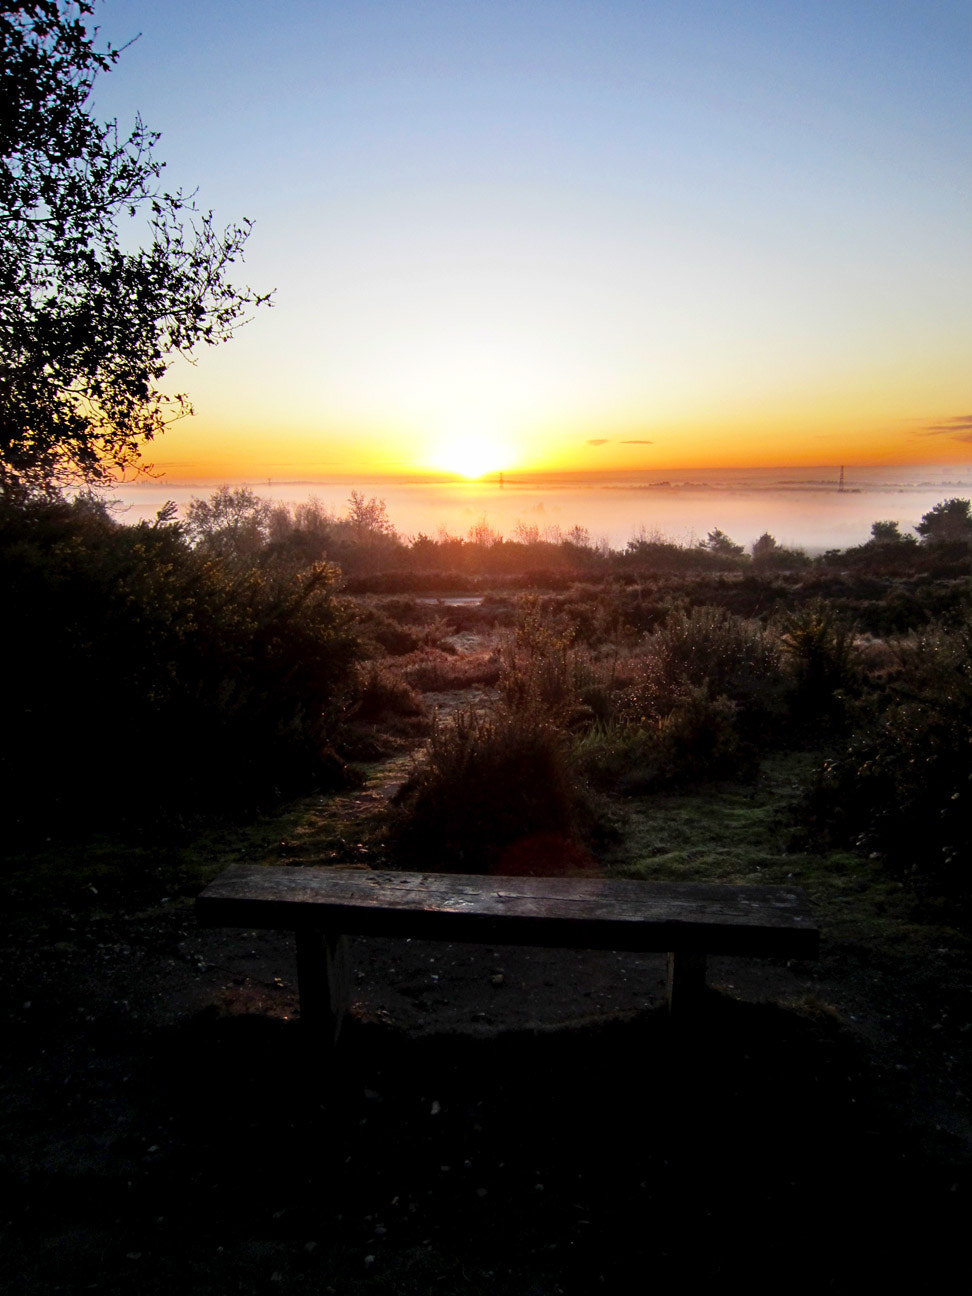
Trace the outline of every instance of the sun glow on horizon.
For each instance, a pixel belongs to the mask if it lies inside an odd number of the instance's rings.
[[[484,423],[477,424],[465,419],[446,429],[435,439],[428,457],[429,466],[440,471],[460,476],[470,480],[477,480],[487,475],[506,471],[515,466],[521,457],[513,451],[507,438]]]

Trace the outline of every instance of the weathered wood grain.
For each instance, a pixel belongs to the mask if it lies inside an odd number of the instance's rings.
[[[812,958],[817,954],[818,934],[805,893],[798,887],[751,887],[588,878],[534,878],[237,865],[229,869],[207,887],[197,900],[198,919],[203,925],[326,931],[351,935],[373,935],[467,942],[636,951],[668,951]]]

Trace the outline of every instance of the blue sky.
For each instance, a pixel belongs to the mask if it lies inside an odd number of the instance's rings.
[[[967,3],[733,3],[425,3],[109,0],[96,13],[104,37],[117,45],[142,34],[94,91],[98,113],[129,121],[136,110],[159,131],[168,184],[193,188],[223,223],[245,215],[255,220],[244,276],[258,288],[277,287],[275,303],[229,345],[172,376],[197,405],[198,417],[170,433],[154,457],[174,474],[235,463],[256,475],[447,466],[464,444],[494,466],[574,467],[968,458],[964,419],[972,408],[968,304],[972,282],[972,7]]]

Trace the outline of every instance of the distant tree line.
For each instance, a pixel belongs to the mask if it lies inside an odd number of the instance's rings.
[[[508,539],[492,528],[484,517],[471,525],[465,536],[423,534],[408,538],[399,535],[382,500],[352,490],[345,511],[339,512],[312,499],[296,506],[271,502],[245,487],[221,487],[207,498],[194,499],[187,505],[183,526],[188,540],[202,552],[236,564],[295,570],[312,561],[336,562],[353,588],[366,589],[369,577],[380,577],[386,587],[397,578],[404,589],[412,578],[435,573],[492,578],[525,574],[619,574],[648,570],[688,573],[804,570],[842,560],[857,566],[939,563],[951,554],[962,560],[972,548],[972,513],[969,500],[947,499],[925,514],[915,529],[922,540],[901,533],[897,521],[876,521],[866,544],[813,559],[801,550],[782,546],[766,531],[752,543],[750,552],[717,527],[695,545],[682,546],[644,528],[619,551],[594,541],[586,527],[547,527],[518,523]]]

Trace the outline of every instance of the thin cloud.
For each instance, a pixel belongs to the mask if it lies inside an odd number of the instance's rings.
[[[609,443],[609,439],[604,438],[588,439],[585,443],[590,446],[600,446]]]
[[[631,439],[621,441],[620,444],[625,445],[649,445],[653,444],[653,441],[644,439]]]
[[[970,439],[970,435],[958,435],[972,433],[972,414],[967,414],[950,418],[941,423],[927,425],[920,431],[920,435],[932,436],[937,435],[951,435],[953,439],[965,441]]]

